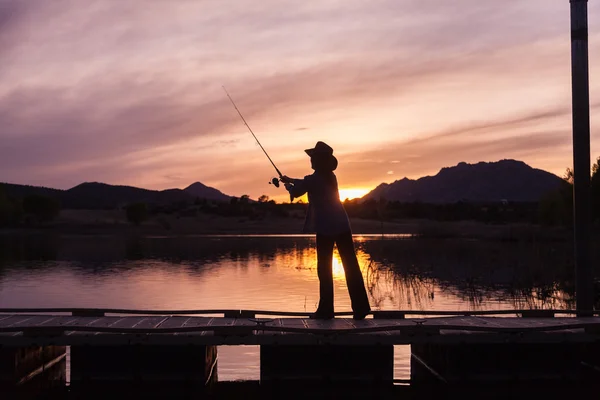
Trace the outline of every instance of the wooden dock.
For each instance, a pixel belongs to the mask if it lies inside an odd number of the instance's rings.
[[[528,317],[448,316],[421,318],[368,318],[359,322],[349,318],[337,318],[330,320],[315,320],[307,318],[223,317],[166,315],[106,315],[86,316],[19,313],[15,314],[0,314],[0,346],[27,346],[34,342],[39,345],[108,345],[133,344],[181,345],[185,344],[206,345],[274,345],[278,344],[299,345],[319,344],[360,345],[406,345],[420,343],[504,343],[508,342],[533,343],[595,342],[600,336],[600,317]]]
[[[24,384],[40,373],[64,364],[66,349],[70,345],[71,385],[99,385],[103,387],[116,382],[150,382],[161,385],[185,383],[197,387],[205,387],[217,382],[217,346],[260,345],[261,383],[286,382],[368,382],[383,385],[393,384],[393,354],[395,345],[411,345],[411,385],[521,381],[597,381],[600,376],[600,320],[597,316],[576,317],[573,310],[514,310],[481,312],[449,311],[380,311],[359,322],[347,317],[349,313],[342,313],[331,320],[314,320],[301,313],[248,310],[186,310],[44,309],[0,309],[0,366],[0,385],[16,386]],[[51,376],[61,378],[64,374],[58,373]]]

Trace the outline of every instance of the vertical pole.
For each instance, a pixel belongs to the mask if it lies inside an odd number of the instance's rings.
[[[590,126],[589,95],[588,44],[588,33],[587,0],[570,0],[571,18],[572,86],[573,155],[574,177],[574,239],[576,278],[576,307],[578,315],[584,315],[593,309],[593,298],[592,267],[590,257]]]

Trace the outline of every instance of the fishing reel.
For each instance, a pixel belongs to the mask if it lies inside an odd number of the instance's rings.
[[[275,177],[270,180],[272,181],[269,181],[269,184],[271,184],[278,188],[280,187],[281,178],[280,178]],[[291,193],[290,194],[290,203],[293,202],[293,197]]]
[[[276,177],[274,177],[270,182],[269,180],[269,184],[271,184],[275,186],[277,188],[281,187],[280,186],[280,179]]]

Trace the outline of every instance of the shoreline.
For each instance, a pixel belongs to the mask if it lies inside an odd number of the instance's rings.
[[[137,227],[120,218],[102,218],[98,215],[80,212],[89,218],[62,217],[51,223],[35,226],[0,229],[0,235],[18,235],[41,234],[96,236],[153,236],[162,237],[227,235],[232,236],[263,235],[273,235],[314,236],[314,234],[303,234],[302,230],[304,218],[291,217],[285,218],[270,217],[262,219],[254,219],[235,217],[218,217],[210,215],[201,215],[190,217],[161,216],[152,217]],[[399,220],[395,221],[385,221],[350,218],[353,235],[408,235],[425,238],[441,238],[488,239],[514,241],[549,240],[572,240],[572,231],[563,227],[551,227],[528,224],[487,224],[482,222],[472,221]]]

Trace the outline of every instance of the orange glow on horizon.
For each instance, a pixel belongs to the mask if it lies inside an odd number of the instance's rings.
[[[363,188],[349,187],[351,188],[343,188],[339,189],[339,195],[341,200],[343,201],[347,199],[351,200],[356,198],[360,198],[368,193],[373,189],[361,187]]]
[[[362,197],[368,193],[372,190],[372,188],[358,187],[351,187],[349,188],[343,188],[339,189],[339,197],[341,201],[350,200]],[[273,196],[272,199],[279,203],[289,203],[289,198],[286,194],[282,194],[277,196]],[[299,198],[293,200],[294,203],[300,202],[308,203],[308,198],[305,194]]]

